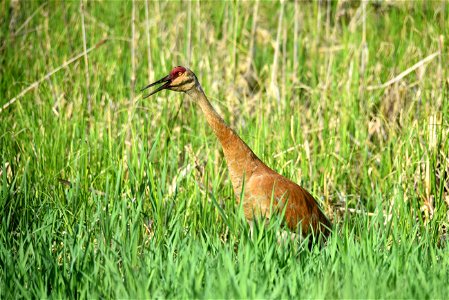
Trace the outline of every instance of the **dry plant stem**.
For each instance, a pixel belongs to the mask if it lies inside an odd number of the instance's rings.
[[[90,91],[90,82],[89,69],[88,58],[87,54],[84,55],[85,71],[86,92],[86,94],[88,102],[88,114],[89,118],[91,117],[91,113],[92,107]],[[80,6],[81,22],[83,41],[83,49],[85,53],[87,49],[86,36],[85,26],[84,15],[84,0],[80,1]]]
[[[147,50],[148,70],[148,81],[151,82],[153,81],[153,71],[151,51],[151,37],[150,32],[149,13],[149,5],[148,1],[150,0],[145,0],[145,25],[147,41]]]
[[[224,19],[222,23],[222,29],[221,27],[222,35],[222,41],[227,41],[228,37],[228,31],[229,13],[229,6],[228,2],[225,2],[224,7],[225,5],[224,12]]]
[[[284,99],[283,104],[287,103],[286,93],[286,89],[287,75],[286,76],[287,70],[287,56],[283,55],[282,56],[282,63],[281,82],[282,82],[281,87],[281,99]],[[287,53],[287,45],[288,37],[287,30],[287,26],[283,26],[283,38],[282,49],[282,53]]]
[[[79,54],[67,61],[63,64],[55,69],[51,71],[37,81],[36,81],[20,92],[18,95],[11,99],[0,108],[0,113],[1,113],[7,108],[21,98],[27,93],[34,88],[38,87],[41,83],[49,78],[54,74],[76,61],[85,55],[96,49],[102,45],[107,41],[107,39],[103,39],[94,46]]]
[[[234,30],[233,43],[232,61],[233,67],[233,73],[232,71],[233,78],[235,78],[237,74],[237,35],[239,24],[239,17],[238,19],[239,13],[239,2],[236,2],[234,5],[234,11],[235,9],[234,17],[235,15],[233,30]]]
[[[21,31],[34,17],[37,13],[41,11],[41,10],[47,3],[45,2],[39,6],[25,21],[14,33],[14,36],[17,36]]]
[[[49,21],[49,14],[48,10],[43,10],[44,20],[44,30],[42,33],[45,38],[41,41],[45,41],[44,47],[39,47],[42,52],[42,57],[45,57],[47,61],[46,64],[52,68],[53,68],[53,63],[51,59],[49,54],[51,53],[52,45],[50,30]],[[54,99],[58,98],[56,89],[54,83],[49,78],[47,81],[51,91]]]
[[[330,52],[327,61],[328,61],[326,74],[325,89],[328,90],[330,89],[332,78],[332,70],[334,59],[334,53],[332,52]]]
[[[363,1],[362,4],[362,34],[361,53],[360,74],[360,81],[359,94],[362,99],[363,99],[363,93],[365,89],[365,78],[366,66],[368,62],[368,48],[366,40],[366,9],[367,1]]]
[[[186,55],[188,64],[190,65],[191,61],[191,57],[192,53],[191,49],[192,39],[192,24],[191,26],[192,20],[192,14],[191,1],[188,1],[188,8],[187,27],[187,45],[186,49],[187,53]]]
[[[130,97],[128,105],[128,115],[127,128],[126,132],[127,140],[129,140],[131,133],[131,122],[133,111],[134,103],[133,98],[134,100],[134,93],[136,77],[136,69],[135,54],[136,42],[137,44],[136,37],[136,5],[135,1],[132,1],[131,29],[131,70],[130,93]]]
[[[201,13],[200,0],[199,0],[195,3],[197,3],[196,7],[197,15],[198,16],[196,16],[198,20],[201,20]],[[196,31],[197,31],[197,43],[201,45],[201,27],[199,26],[198,27]],[[201,24],[197,24],[199,25],[200,25]]]
[[[359,92],[359,96],[362,100],[364,97],[365,85],[366,67],[368,63],[368,45],[366,41],[366,9],[367,1],[363,1],[361,7],[362,5],[362,41],[360,47],[360,79]]]
[[[255,54],[255,42],[257,26],[257,21],[258,11],[259,1],[257,0],[255,3],[253,11],[253,18],[252,23],[251,36],[248,54],[247,56],[246,67],[246,72],[248,72],[252,69],[253,59],[253,58]]]
[[[298,59],[299,61],[298,54],[299,56],[298,50],[299,44],[298,46],[299,40],[298,42],[299,28],[299,0],[295,0],[294,9],[294,31],[293,35],[294,35],[293,56],[293,83],[296,84],[298,80],[298,76],[299,66]]]
[[[135,58],[136,38],[136,6],[135,1],[132,1],[132,5],[131,34],[132,35],[131,42],[131,92],[130,90],[131,94],[130,100],[134,99],[134,92],[136,76],[136,71],[135,73],[136,65]]]
[[[443,64],[443,58],[440,54],[438,61],[439,59],[438,74],[439,79],[440,77],[439,87],[442,92],[441,94],[444,94],[443,90],[444,88],[444,82],[445,78],[443,74],[444,74]],[[442,53],[443,53],[444,45],[444,37],[445,36],[441,35],[439,37],[439,52]],[[442,98],[444,97],[439,97],[438,102],[438,106],[441,107],[442,103]]]
[[[316,31],[316,39],[315,41],[317,46],[319,41],[321,32],[321,2],[324,0],[318,0],[318,3],[316,4],[318,8],[317,16]]]
[[[274,96],[279,106],[280,102],[279,88],[277,83],[278,71],[278,64],[280,52],[280,49],[282,26],[284,10],[284,1],[282,0],[280,5],[281,5],[279,17],[278,22],[277,34],[275,43],[274,47],[275,47],[273,58],[272,70],[271,75],[271,85],[270,83],[271,88],[270,89],[272,96]]]
[[[404,71],[392,79],[383,84],[380,85],[370,86],[367,87],[367,90],[372,90],[385,88],[401,80],[409,74],[420,67],[427,63],[431,61],[436,57],[440,55],[440,51],[438,51],[428,56]]]
[[[331,4],[331,0],[327,0],[326,7],[326,40],[329,41],[330,33],[330,22]]]
[[[84,17],[88,20],[94,24],[99,26],[100,27],[108,33],[111,33],[112,31],[110,27],[104,23],[100,21],[91,15],[86,11],[84,11]]]

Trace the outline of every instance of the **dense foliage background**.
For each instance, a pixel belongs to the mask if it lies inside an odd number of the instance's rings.
[[[143,2],[7,1],[0,2],[0,187],[0,298],[93,297],[117,298],[144,297],[359,298],[449,298],[448,206],[449,200],[448,2],[442,1],[380,1],[188,2]],[[307,241],[277,242],[281,224],[277,219],[250,238],[240,207],[236,205],[221,149],[198,108],[185,95],[164,92],[143,101],[138,89],[165,75],[176,65],[187,65],[195,72],[214,106],[266,164],[310,190],[334,224],[334,233],[324,249],[304,247]]]

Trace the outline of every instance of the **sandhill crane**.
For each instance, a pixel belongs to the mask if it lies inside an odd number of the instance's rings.
[[[330,234],[331,223],[322,212],[313,196],[303,188],[271,169],[260,160],[249,147],[224,121],[209,102],[195,74],[187,68],[179,66],[172,69],[169,75],[143,88],[142,91],[156,85],[163,84],[143,98],[148,97],[164,89],[187,93],[201,108],[210,126],[222,145],[225,158],[227,163],[234,192],[239,204],[243,186],[243,208],[245,216],[251,225],[255,217],[270,218],[273,213],[279,214],[285,211],[285,223],[292,231],[296,232],[300,229],[303,236],[309,235],[311,229],[314,234],[320,234],[326,237]]]

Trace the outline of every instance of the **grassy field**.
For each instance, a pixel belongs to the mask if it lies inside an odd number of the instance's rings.
[[[436,1],[314,2],[81,2],[7,1],[0,2],[0,226],[0,298],[191,298],[449,298],[449,148],[448,53],[449,3]],[[139,88],[165,75],[176,65],[187,65],[196,73],[211,102],[261,159],[273,168],[311,191],[334,224],[334,231],[326,247],[307,249],[305,240],[277,243],[280,219],[258,229],[252,238],[231,186],[220,146],[199,110],[186,96],[165,91],[143,101]]]

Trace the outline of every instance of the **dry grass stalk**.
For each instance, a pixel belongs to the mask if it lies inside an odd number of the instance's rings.
[[[145,24],[146,30],[147,44],[147,48],[148,78],[148,82],[152,82],[154,76],[152,60],[151,51],[151,37],[150,32],[149,13],[149,7],[148,0],[146,0],[145,3]]]
[[[80,6],[81,24],[83,40],[83,48],[85,55],[84,54],[85,72],[86,94],[88,102],[88,115],[90,119],[92,107],[90,91],[90,79],[89,70],[88,57],[86,52],[87,48],[86,35],[85,27],[84,14],[84,0],[80,1]]]
[[[402,72],[401,73],[385,83],[380,85],[369,86],[368,85],[367,90],[372,90],[385,88],[401,80],[409,74],[415,70],[421,67],[435,58],[440,55],[440,51],[437,51],[418,62],[411,67]]]
[[[191,1],[188,1],[187,20],[187,45],[186,49],[187,53],[186,52],[187,65],[190,65],[192,60],[192,51],[191,47],[192,43],[192,14]]]
[[[359,94],[363,100],[363,93],[365,89],[366,65],[367,67],[368,61],[368,55],[369,55],[367,42],[366,41],[366,9],[367,1],[364,0],[362,3],[362,34],[361,53],[360,74],[360,79]]]
[[[48,3],[45,2],[39,6],[22,24],[16,31],[15,29],[14,36],[16,36],[21,32],[23,28],[25,28],[28,23],[33,19],[36,14],[40,12],[43,7]],[[15,2],[14,0],[13,2]],[[18,0],[17,2],[19,2]]]
[[[278,72],[278,68],[280,52],[281,37],[284,11],[284,7],[285,1],[280,2],[281,6],[278,20],[278,24],[276,40],[274,45],[274,49],[273,62],[271,72],[271,78],[269,90],[269,94],[276,99],[278,105],[281,103],[279,87],[277,82]]]
[[[300,19],[299,13],[300,9],[299,8],[299,0],[295,0],[294,5],[294,30],[293,37],[294,35],[293,56],[293,83],[296,84],[298,80],[297,76],[298,76],[299,69],[298,54],[299,56],[298,49],[299,44],[298,46],[299,40],[298,42],[299,28],[299,17]]]
[[[135,1],[132,1],[131,27],[131,41],[130,45],[131,51],[131,69],[130,92],[130,97],[128,103],[128,118],[126,128],[126,134],[127,138],[125,144],[131,147],[130,137],[131,139],[131,126],[132,116],[134,112],[135,85],[136,77],[136,60],[135,55],[137,43],[136,26],[136,5]],[[126,160],[126,155],[125,158]]]
[[[11,99],[3,105],[0,109],[0,113],[1,113],[7,108],[21,98],[31,90],[38,87],[42,82],[46,80],[59,71],[64,68],[96,49],[102,45],[107,41],[107,38],[105,38],[92,47],[75,56],[58,67],[54,69],[45,75],[41,78],[30,85],[24,89],[16,96]]]

